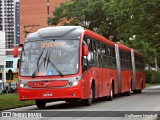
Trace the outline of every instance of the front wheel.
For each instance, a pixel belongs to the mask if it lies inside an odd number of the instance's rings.
[[[46,102],[42,100],[37,100],[35,101],[38,108],[45,108]]]
[[[94,100],[95,96],[95,90],[93,84],[91,90],[90,94],[90,98],[86,99],[85,99],[82,101],[85,106],[90,106]]]
[[[85,100],[84,98],[83,103],[85,106],[90,106],[92,103],[92,99],[90,98],[86,99]]]

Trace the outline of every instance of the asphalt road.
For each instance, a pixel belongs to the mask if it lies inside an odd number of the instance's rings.
[[[152,120],[157,118],[157,112],[154,111],[160,111],[160,86],[155,86],[153,87],[149,87],[144,90],[141,94],[133,94],[130,96],[121,95],[117,96],[112,100],[114,101],[105,101],[102,99],[100,99],[95,102],[90,106],[83,106],[83,104],[79,103],[67,103],[62,101],[49,103],[47,104],[45,109],[38,109],[35,105],[27,107],[25,107],[14,109],[6,110],[9,111],[16,112],[21,112],[27,114],[24,112],[30,112],[37,113],[42,112],[42,116],[46,115],[47,116],[49,117],[45,118],[46,117],[38,118],[31,118],[29,119],[40,120],[47,120],[54,119],[59,120],[64,119],[66,120],[75,119],[79,120],[90,119],[100,120],[98,119],[107,120],[120,120],[124,119],[126,120],[130,120],[134,119],[135,120],[139,119]],[[29,118],[23,118],[24,119],[22,120],[27,119]],[[151,112],[146,112],[146,111],[150,111]],[[8,117],[7,120],[9,120]]]

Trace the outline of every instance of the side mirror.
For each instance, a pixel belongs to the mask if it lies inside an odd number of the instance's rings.
[[[88,56],[88,46],[84,44],[83,47],[83,56]]]
[[[13,55],[14,57],[18,57],[18,46],[15,46],[14,49]]]

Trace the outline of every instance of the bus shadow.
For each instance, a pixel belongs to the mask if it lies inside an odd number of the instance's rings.
[[[89,106],[85,106],[82,102],[83,101],[77,102],[65,102],[65,101],[60,103],[52,102],[51,104],[47,105],[46,106],[46,107],[42,109],[37,108],[31,109],[34,110],[67,110],[71,109],[69,110],[80,108],[89,107],[93,107],[91,106],[96,105],[106,102],[110,102],[112,101],[105,99],[107,98],[102,97],[97,99],[91,104],[93,105]],[[115,95],[113,99],[114,100],[119,99],[124,97],[128,97],[126,95],[120,94],[119,95]]]
[[[79,108],[85,106],[80,102],[65,102],[57,103],[57,104],[54,102],[52,102],[56,104],[51,105],[53,104],[49,104],[48,107],[46,104],[46,107],[42,109],[36,108],[31,110],[52,110],[56,109],[54,110],[68,109],[74,109]]]
[[[52,103],[48,105],[44,108],[43,109],[35,108],[31,110],[64,110],[75,109],[79,108],[78,109],[80,108],[89,107],[91,106],[84,106],[82,102],[67,102],[63,101],[65,102],[61,102],[59,103],[53,102],[53,105]],[[132,93],[131,96],[125,96],[127,95],[123,93],[123,94],[114,95],[113,101],[114,100],[121,99],[125,97],[138,96],[136,95],[140,96],[139,95],[151,96],[160,95],[160,88],[155,88],[157,89],[145,89],[141,92],[143,93]],[[93,105],[97,105],[105,102],[109,102],[110,101],[105,99],[107,98],[102,98],[104,97],[100,98],[99,98],[95,100],[92,104]]]

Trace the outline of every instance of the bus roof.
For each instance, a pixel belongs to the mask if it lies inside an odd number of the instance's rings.
[[[39,29],[35,32],[28,35],[26,39],[30,41],[45,39],[47,38],[48,39],[76,39],[80,38],[82,33],[84,30],[84,28],[79,26],[57,26],[53,27],[48,27]],[[75,34],[72,34],[73,33]]]
[[[126,46],[125,45],[118,42],[115,43],[120,47],[118,48],[129,51],[133,50],[135,54],[142,56],[143,56],[141,53],[132,48],[130,48]]]
[[[132,48],[131,48],[134,52],[136,54],[140,56],[143,56],[143,54]]]
[[[115,44],[115,43],[109,40],[102,36],[97,33],[94,32],[87,29],[84,31],[85,35],[89,35],[89,36],[94,38],[100,41],[108,44],[114,46]]]
[[[120,49],[124,50],[131,51],[131,48],[128,47],[122,44],[117,42],[115,43],[109,40],[95,32],[91,31],[80,26],[55,26],[53,27],[49,27],[38,29],[36,32],[32,33],[29,34],[26,39],[27,41],[31,41],[47,39],[79,39],[83,33],[84,34],[87,35],[96,39],[100,41],[110,45],[115,46],[116,43],[118,45]],[[135,53],[141,56],[144,56],[141,53],[133,49],[132,49]]]
[[[100,35],[95,32],[93,32],[80,26],[57,26],[53,27],[49,27],[38,29],[36,32],[32,33],[29,34],[26,39],[28,40],[26,41],[31,41],[45,39],[73,39],[80,38],[83,33],[85,33],[85,35],[89,35],[89,36],[99,40],[100,41],[104,42],[113,46],[115,45],[115,43],[106,39],[106,38]]]
[[[131,51],[131,48],[130,48],[125,45],[118,42],[116,42],[116,43],[120,49],[124,50]]]

